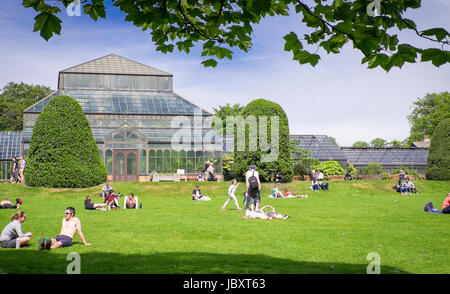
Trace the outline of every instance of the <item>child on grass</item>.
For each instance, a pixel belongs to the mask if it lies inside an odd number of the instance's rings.
[[[231,185],[229,186],[228,193],[228,198],[224,205],[223,205],[221,209],[224,211],[225,211],[226,207],[232,198],[234,201],[238,211],[240,211],[243,209],[241,208],[240,208],[236,197],[235,194],[236,189],[239,184],[237,184],[237,180],[235,179],[234,178],[231,182]]]

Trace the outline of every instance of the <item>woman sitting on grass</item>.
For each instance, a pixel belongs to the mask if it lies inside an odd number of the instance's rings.
[[[103,204],[91,203],[92,199],[91,195],[87,195],[85,201],[84,200],[85,209],[88,210],[109,210],[109,206],[107,204]]]
[[[279,190],[278,184],[273,190],[272,195],[273,198],[284,198],[284,197],[283,193]]]
[[[208,197],[203,195],[202,194],[200,190],[198,185],[196,185],[194,190],[193,191],[193,195],[192,200],[199,201],[207,201],[212,200]]]
[[[135,197],[133,193],[131,193],[127,196],[129,197],[125,197],[124,202],[124,209],[138,209],[139,201],[138,203],[138,198],[136,195]]]
[[[22,225],[26,219],[26,215],[24,211],[19,211],[12,216],[11,221],[3,230],[0,236],[0,241],[1,247],[6,248],[14,248],[18,249],[22,246],[27,244],[32,236],[31,232],[24,234],[22,231]]]

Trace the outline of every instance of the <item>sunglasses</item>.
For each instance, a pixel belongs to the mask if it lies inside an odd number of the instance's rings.
[[[73,213],[67,212],[63,213],[66,215],[71,215]]]

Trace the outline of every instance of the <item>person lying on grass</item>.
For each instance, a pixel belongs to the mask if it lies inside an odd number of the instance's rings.
[[[0,209],[19,209],[21,204],[22,204],[22,200],[19,198],[16,199],[16,204],[14,205],[12,205],[12,203],[6,196],[0,203]]]
[[[450,191],[447,195],[447,196],[443,203],[442,208],[442,213],[446,214],[450,214]]]
[[[283,198],[308,198],[308,195],[298,195],[294,194],[290,191],[285,189]]]
[[[252,210],[246,211],[246,214],[242,217],[247,219],[250,218],[255,218],[267,220],[270,220],[275,218],[280,219],[286,219],[290,217],[287,215],[283,215],[279,213],[276,213],[274,208],[269,205],[267,205],[263,207],[258,211],[250,211]],[[272,210],[264,212],[265,207],[266,208],[270,208]]]
[[[18,249],[22,246],[28,244],[32,235],[31,231],[25,234],[22,231],[22,225],[26,219],[26,215],[24,211],[20,211],[16,213],[11,217],[11,222],[7,225],[5,227],[2,232],[0,236],[0,241],[1,247],[6,248],[14,248]]]
[[[46,241],[43,237],[40,238],[38,250],[40,251],[44,249],[48,250],[52,249],[56,249],[60,247],[69,247],[73,245],[72,241],[74,236],[75,232],[77,232],[82,241],[84,245],[89,246],[93,244],[87,243],[81,229],[81,221],[75,217],[75,210],[72,206],[65,209],[65,216],[62,221],[62,225],[61,229],[60,234],[53,238]]]
[[[91,195],[87,195],[86,198],[85,202],[84,200],[85,209],[88,210],[105,210],[103,211],[109,210],[110,207],[106,204],[105,203],[101,204],[95,203],[91,203],[92,199]]]
[[[196,185],[194,190],[193,191],[193,195],[192,200],[201,201],[209,201],[210,199],[209,197],[202,195],[201,191],[200,190],[198,185]]]

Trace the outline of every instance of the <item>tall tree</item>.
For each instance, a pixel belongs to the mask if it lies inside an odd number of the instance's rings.
[[[414,63],[420,58],[420,62],[430,62],[437,67],[450,62],[450,51],[444,50],[450,43],[449,39],[450,35],[444,28],[433,28],[424,30],[418,27],[413,20],[405,17],[404,13],[409,9],[420,9],[422,0],[392,1],[370,0],[335,0],[331,1],[317,0],[308,2],[300,0],[171,0],[160,1],[123,0],[113,0],[113,5],[119,8],[125,16],[125,20],[144,30],[150,31],[157,50],[164,53],[171,52],[176,48],[189,54],[191,48],[197,44],[202,45],[202,55],[206,58],[202,63],[206,66],[216,66],[219,60],[225,58],[232,59],[233,49],[237,49],[247,52],[252,48],[253,26],[267,16],[295,14],[309,29],[301,38],[294,32],[287,33],[284,37],[285,43],[284,50],[293,53],[293,59],[302,64],[308,63],[315,67],[321,57],[317,52],[319,47],[326,53],[338,54],[344,45],[349,43],[363,55],[362,62],[367,63],[369,68],[381,67],[388,72],[394,66],[401,68],[405,62]],[[33,8],[36,12],[34,31],[39,31],[44,40],[49,40],[53,35],[61,33],[61,19],[57,16],[71,4],[74,0],[23,0],[23,6]],[[107,10],[104,0],[83,0],[83,12],[96,21],[100,17],[105,19]],[[405,30],[413,33],[416,37],[411,44],[400,42],[397,30]],[[430,48],[418,48],[424,40],[430,43]]]
[[[2,90],[0,94],[0,131],[21,131],[23,128],[23,116],[22,111],[50,94],[52,91],[49,87],[40,85],[33,85],[22,83],[9,82]]]
[[[242,111],[245,107],[239,104],[229,105],[231,104],[227,103],[224,105],[220,106],[217,108],[213,108],[214,112],[214,115],[218,117],[222,120],[223,128],[223,133],[225,136],[226,132],[226,117],[231,116],[236,117],[240,115],[241,115]]]
[[[426,176],[427,180],[435,180],[450,181],[450,152],[449,154],[450,146],[450,118],[446,118],[439,123],[436,127],[433,134],[433,138],[431,141],[427,163]]]
[[[370,143],[370,147],[379,148],[386,147],[386,140],[385,140],[381,138],[377,138],[373,139]]]
[[[364,148],[369,147],[369,144],[367,142],[361,141],[356,141],[352,146],[352,147],[357,148]]]
[[[434,93],[425,95],[423,98],[419,98],[414,103],[414,109],[408,117],[409,122],[411,126],[410,134],[407,140],[408,145],[415,141],[420,141],[427,134],[431,140],[435,129],[439,122],[446,118],[450,118],[450,92],[446,91],[438,94]]]

